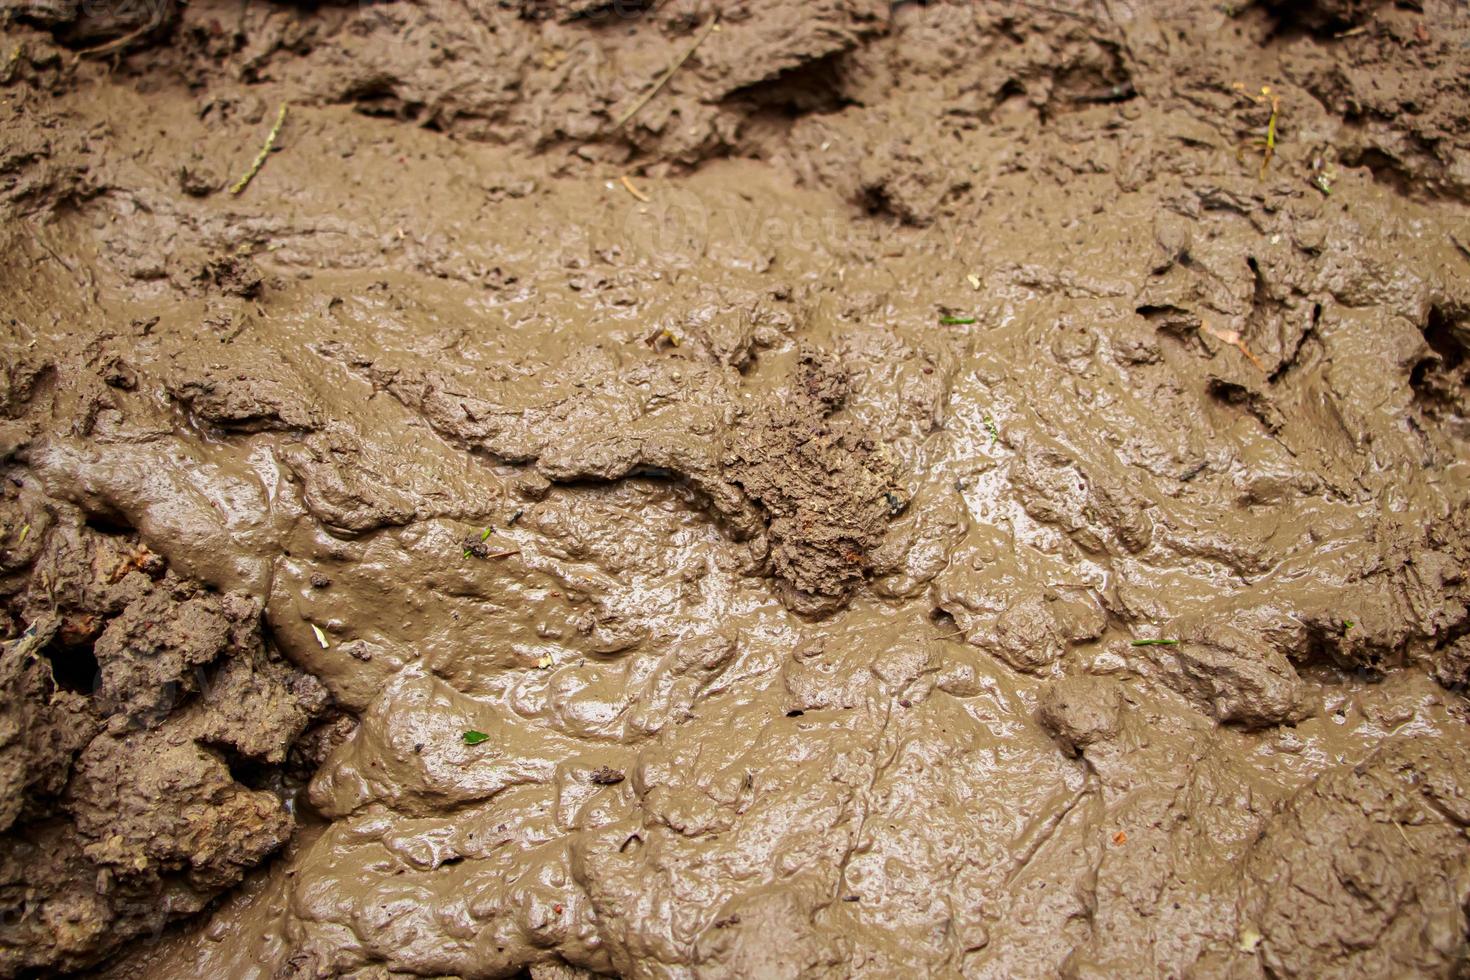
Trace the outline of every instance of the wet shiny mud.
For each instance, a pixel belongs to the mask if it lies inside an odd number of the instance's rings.
[[[139,10],[9,2],[0,57],[2,651],[0,655],[0,974],[135,977],[1459,976],[1468,967],[1470,553],[1470,16],[1451,2],[1187,3],[663,3],[261,5],[204,1]]]

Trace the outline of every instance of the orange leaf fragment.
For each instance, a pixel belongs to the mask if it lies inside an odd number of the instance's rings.
[[[1211,327],[1207,321],[1202,321],[1200,329],[1224,343],[1234,347],[1238,350],[1258,369],[1263,373],[1267,373],[1264,364],[1249,350],[1239,332],[1234,330],[1217,330]]]

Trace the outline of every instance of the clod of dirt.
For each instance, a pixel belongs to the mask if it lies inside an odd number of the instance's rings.
[[[77,510],[26,490],[17,500],[36,540],[23,577],[11,579],[5,605],[34,625],[0,651],[0,895],[15,912],[0,922],[0,972],[81,968],[103,957],[128,937],[161,930],[173,919],[196,912],[287,840],[295,823],[282,798],[262,783],[285,762],[289,746],[327,700],[320,684],[266,652],[259,632],[259,604],[238,593],[217,594],[176,576],[131,533],[100,533],[84,525]]]
[[[237,255],[229,255],[208,261],[197,276],[201,281],[227,295],[250,299],[260,296],[264,278],[249,258]]]
[[[783,399],[733,430],[724,463],[730,478],[766,516],[773,570],[783,587],[783,601],[795,611],[813,615],[831,612],[847,600],[863,577],[894,513],[893,500],[907,500],[907,492],[899,485],[897,460],[873,435],[834,417],[848,398],[848,382],[844,372],[815,352],[804,352]]]
[[[1280,814],[1271,819],[1240,870],[1241,922],[1252,923],[1260,938],[1261,963],[1273,974],[1285,977],[1392,973],[1406,970],[1424,976],[1452,974],[1470,953],[1464,911],[1441,906],[1427,917],[1411,910],[1418,897],[1435,889],[1455,890],[1470,867],[1461,840],[1470,820],[1470,788],[1465,777],[1470,760],[1461,746],[1417,744],[1398,738],[1352,768],[1335,769],[1292,798]]]
[[[1300,721],[1307,713],[1301,679],[1285,657],[1262,641],[1243,632],[1217,623],[1183,629],[1179,643],[1141,648],[1160,671],[1163,682],[1194,702],[1220,722],[1237,723],[1247,727],[1260,727]]]
[[[250,432],[274,430],[308,432],[321,428],[323,423],[319,413],[297,393],[279,382],[269,378],[254,377],[237,371],[233,373],[207,369],[196,377],[189,377],[170,386],[170,395],[186,407],[197,420],[229,431]]]
[[[588,777],[592,782],[599,785],[616,785],[625,779],[624,771],[602,766],[592,772]]]
[[[1061,679],[1048,689],[1038,708],[1038,720],[1070,751],[1077,755],[1088,746],[1116,735],[1119,729],[1121,699],[1117,688],[1106,678],[1078,676]]]

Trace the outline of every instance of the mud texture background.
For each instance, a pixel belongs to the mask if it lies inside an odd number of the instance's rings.
[[[0,1],[0,532],[0,976],[166,977],[1113,977],[1463,976],[1470,967],[1470,578],[1470,9],[1462,2],[731,0],[320,3]],[[254,182],[232,195],[285,103],[285,123]]]

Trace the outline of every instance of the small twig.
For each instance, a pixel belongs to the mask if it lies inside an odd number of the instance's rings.
[[[1094,17],[1074,11],[1026,0],[1005,0],[1008,2],[1031,9],[1086,21],[1096,20]]]
[[[33,226],[29,222],[25,222],[25,227],[33,239],[59,264],[75,277],[78,271],[51,247]]]
[[[77,57],[95,57],[107,55],[124,47],[159,27],[161,23],[161,18],[155,18],[147,24],[111,41],[90,48],[82,49],[77,52]]]
[[[620,178],[620,182],[624,187],[633,197],[642,202],[647,203],[651,202],[651,198],[633,185],[629,176],[624,175]]]
[[[708,23],[687,51],[670,66],[651,88],[632,105],[614,124],[615,129],[621,128],[651,100],[694,53],[718,24],[719,15],[717,10],[712,15]]]
[[[1450,240],[1463,255],[1470,260],[1470,246],[1463,242],[1451,232],[1447,233]]]
[[[245,189],[260,170],[267,159],[282,128],[287,114],[287,103],[283,102],[280,106],[276,120],[269,133],[262,147],[246,173],[234,184],[228,189],[232,195],[238,195]]]

